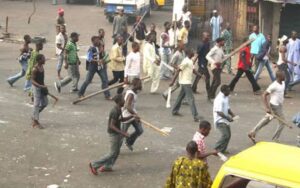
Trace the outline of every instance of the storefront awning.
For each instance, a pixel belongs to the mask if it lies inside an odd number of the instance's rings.
[[[285,3],[296,4],[300,4],[300,0],[264,0],[266,1],[270,1],[276,3]]]

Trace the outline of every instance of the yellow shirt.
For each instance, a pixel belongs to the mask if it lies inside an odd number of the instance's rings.
[[[193,61],[187,57],[186,57],[179,66],[180,71],[181,70],[179,74],[179,84],[192,84],[193,74],[193,67],[194,69]]]
[[[175,161],[173,165],[171,174],[168,178],[164,188],[210,188],[212,184],[212,181],[210,175],[204,162],[199,159],[192,159],[192,160],[186,157],[180,157]]]
[[[122,47],[120,46],[116,43],[115,46],[114,44],[111,50],[110,56],[111,62],[111,67],[112,71],[124,71],[125,63],[125,58],[122,53]]]
[[[178,41],[181,41],[185,44],[189,43],[188,42],[188,35],[189,31],[184,27],[181,29],[180,29],[178,37]]]

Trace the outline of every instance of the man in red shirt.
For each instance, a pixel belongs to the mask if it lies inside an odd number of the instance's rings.
[[[260,86],[259,86],[254,78],[254,77],[250,70],[252,65],[251,60],[250,45],[248,45],[240,50],[240,52],[238,64],[238,70],[236,75],[233,79],[229,85],[231,91],[235,91],[234,90],[236,84],[239,80],[243,73],[245,73],[248,79],[252,86],[253,91],[255,95],[259,95],[260,93]],[[249,39],[244,39],[244,43],[245,42]]]

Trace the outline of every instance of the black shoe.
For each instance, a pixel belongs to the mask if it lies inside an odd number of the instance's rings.
[[[163,94],[162,95],[162,96],[166,102],[167,99],[167,96]]]
[[[133,146],[128,144],[126,141],[125,144],[130,151],[133,151]]]
[[[7,79],[8,84],[12,87],[13,87],[13,84],[8,80]]]
[[[172,112],[172,115],[175,116],[184,116],[178,112]]]
[[[77,88],[75,89],[71,89],[70,91],[71,93],[75,93],[79,91]]]

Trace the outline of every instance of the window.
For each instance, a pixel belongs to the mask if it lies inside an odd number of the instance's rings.
[[[225,177],[223,182],[221,188],[288,188],[286,187],[280,186],[272,184],[270,184],[265,182],[248,179],[231,175],[229,175]]]

